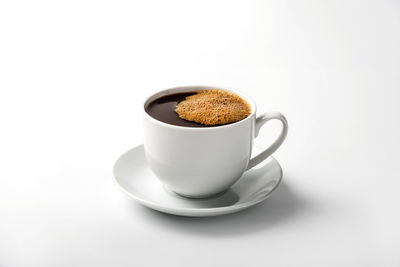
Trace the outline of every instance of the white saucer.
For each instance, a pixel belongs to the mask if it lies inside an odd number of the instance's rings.
[[[211,216],[215,216],[232,213],[239,211],[254,205],[266,199],[280,184],[282,177],[282,170],[277,160],[271,157],[266,160],[254,168],[248,171],[229,189],[223,193],[213,197],[205,199],[193,199],[182,197],[164,188],[162,184],[152,172],[147,163],[145,158],[143,145],[140,145],[124,153],[116,162],[114,166],[114,179],[118,187],[128,195],[142,204],[155,210],[176,215],[200,217]],[[261,150],[254,146],[253,153],[258,154]]]

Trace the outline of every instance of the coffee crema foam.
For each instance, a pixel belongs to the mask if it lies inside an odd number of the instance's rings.
[[[212,126],[213,125],[222,125],[239,121],[247,117],[251,114],[251,107],[244,99],[233,93],[222,90],[214,89],[210,90],[202,90],[193,95],[186,97],[186,99],[177,104],[175,111],[179,116],[179,117],[188,121],[192,121],[206,125]]]

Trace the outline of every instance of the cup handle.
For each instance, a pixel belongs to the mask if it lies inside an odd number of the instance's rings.
[[[249,170],[263,161],[267,158],[274,152],[278,149],[285,139],[287,135],[288,129],[288,124],[286,118],[281,113],[277,112],[272,112],[270,113],[265,113],[256,118],[255,125],[255,138],[257,137],[262,126],[268,121],[274,119],[280,120],[282,124],[282,129],[280,134],[278,138],[266,149],[261,153],[252,159],[251,158],[246,170]]]

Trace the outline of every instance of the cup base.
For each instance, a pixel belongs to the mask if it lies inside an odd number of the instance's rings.
[[[217,193],[204,195],[196,196],[187,195],[179,193],[176,192],[172,190],[165,185],[163,185],[164,190],[171,194],[175,196],[178,196],[183,198],[192,199],[207,199],[212,198],[219,197],[225,194],[229,189],[229,188]]]

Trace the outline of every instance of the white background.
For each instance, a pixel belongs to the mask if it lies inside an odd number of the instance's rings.
[[[400,266],[400,164],[399,160],[400,70],[400,3],[395,1],[94,1],[0,1],[0,267],[28,266],[248,266]],[[285,114],[289,122],[289,136],[276,155],[284,170],[284,183],[269,199],[253,208],[233,215],[213,218],[187,218],[161,214],[141,206],[121,193],[112,182],[112,164],[125,151],[142,142],[141,115],[142,102],[150,93],[170,87],[191,84],[216,85],[240,90],[254,97],[261,112],[277,110]],[[279,123],[273,123],[261,131],[257,143],[265,147],[278,131]]]

